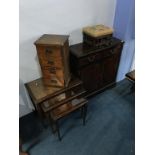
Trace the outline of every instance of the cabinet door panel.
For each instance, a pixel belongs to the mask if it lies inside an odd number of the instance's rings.
[[[88,92],[90,92],[97,89],[101,88],[101,87],[103,84],[103,80],[102,67],[101,63],[92,63],[94,64],[89,64],[91,65],[84,67],[85,68],[81,69],[80,74],[80,76],[83,82],[83,84],[85,88]]]
[[[117,72],[119,61],[119,57],[120,53],[115,53],[117,54],[114,54],[111,56],[103,60],[102,65],[103,65],[102,69],[103,68],[102,72],[103,76],[103,86],[105,86],[111,83],[115,82]]]

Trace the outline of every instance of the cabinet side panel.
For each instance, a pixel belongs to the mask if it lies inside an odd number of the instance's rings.
[[[68,40],[67,40],[64,45],[62,49],[63,64],[64,66],[63,65],[64,78],[65,86],[68,86],[71,76],[70,74],[69,61],[69,45]]]

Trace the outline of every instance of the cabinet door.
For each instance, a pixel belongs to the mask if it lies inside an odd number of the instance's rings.
[[[103,67],[101,63],[93,63],[89,65],[84,67],[80,70],[80,76],[83,82],[83,85],[85,89],[89,92],[91,92],[98,89],[102,87],[103,83],[103,76],[102,72],[103,74],[102,69],[103,71],[102,67]]]
[[[116,78],[117,72],[118,67],[120,58],[120,49],[113,49],[109,52],[111,52],[111,55],[110,56],[103,59],[102,66],[103,82],[103,86],[105,86],[114,82],[115,82]]]

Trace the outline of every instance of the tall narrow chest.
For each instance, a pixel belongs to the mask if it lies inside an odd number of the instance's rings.
[[[68,85],[70,79],[69,60],[69,48],[68,37],[70,36],[64,35],[55,35],[45,34],[42,36],[34,43],[36,46],[38,56],[40,65],[41,67],[43,79],[45,85],[54,86],[58,86],[63,87]]]

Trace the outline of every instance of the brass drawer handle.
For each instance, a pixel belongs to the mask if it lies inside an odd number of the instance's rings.
[[[95,56],[90,56],[92,57],[88,57],[88,61],[91,62],[93,62],[95,60]]]

